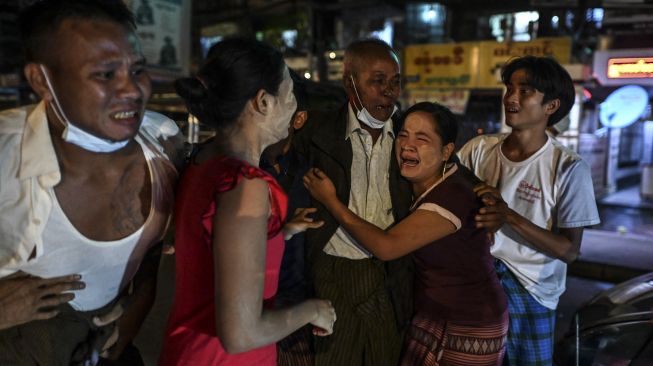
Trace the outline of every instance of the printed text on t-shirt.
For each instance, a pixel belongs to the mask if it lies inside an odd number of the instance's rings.
[[[526,201],[530,203],[535,203],[535,201],[541,199],[541,189],[536,187],[533,185],[523,180],[519,184],[517,191],[517,198]]]

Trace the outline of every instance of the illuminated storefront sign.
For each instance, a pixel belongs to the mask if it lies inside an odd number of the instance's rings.
[[[653,48],[647,49],[630,49],[608,50],[596,51],[594,55],[593,66],[593,76],[601,85],[608,86],[616,86],[628,84],[645,85],[653,85]]]
[[[569,63],[571,51],[571,39],[567,37],[548,37],[526,42],[501,42],[489,41],[407,46],[405,49],[404,62],[405,67],[404,72],[407,80],[406,89],[487,88],[502,88],[501,82],[497,76],[502,66],[512,57],[529,55],[554,57],[558,62],[564,64]]]
[[[531,56],[545,56],[555,58],[560,64],[565,64],[570,62],[571,52],[571,39],[568,37],[550,37],[546,38],[539,38],[532,41],[524,42],[505,42],[501,43],[490,41],[484,41],[480,42],[479,63],[479,82],[478,87],[484,88],[493,87],[498,88],[502,87],[499,75],[500,70],[507,61],[515,57],[530,55]]]
[[[645,113],[649,103],[649,95],[646,89],[637,85],[626,85],[612,92],[600,106],[599,119],[604,126],[612,128],[621,128],[629,126],[639,120]]]
[[[612,58],[608,60],[608,65],[607,72],[608,78],[615,79],[647,78],[653,78],[653,57],[644,57],[640,58]]]
[[[451,44],[438,44],[411,46],[406,46],[404,59],[405,67],[406,89],[425,88],[467,88],[474,87],[477,83],[478,45],[475,41]]]

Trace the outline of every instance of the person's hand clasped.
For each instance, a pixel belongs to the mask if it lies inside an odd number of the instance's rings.
[[[297,208],[294,213],[293,218],[285,224],[283,229],[284,235],[284,239],[288,240],[294,235],[305,231],[308,229],[313,229],[321,227],[324,223],[324,221],[314,221],[314,219],[308,216],[318,210],[315,208]]]
[[[45,279],[23,274],[10,277],[0,280],[0,329],[4,329],[36,320],[43,320],[55,317],[58,313],[56,307],[74,299],[75,295],[68,291],[80,290],[85,287],[80,275],[70,275]]]
[[[498,189],[485,183],[481,183],[474,187],[474,191],[478,197],[480,197],[485,206],[480,209],[478,214],[475,217],[476,223],[476,227],[480,228],[484,228],[489,232],[493,233],[499,230],[507,221],[507,217],[510,213],[510,209],[503,199]]]
[[[336,316],[335,310],[332,304],[329,300],[318,299],[314,299],[316,307],[316,319],[310,322],[314,326],[313,330],[313,334],[317,336],[327,336],[332,334],[337,317]]]
[[[334,184],[327,175],[318,168],[312,168],[303,176],[303,181],[304,185],[311,195],[315,199],[325,205],[328,200],[336,197],[336,192]]]

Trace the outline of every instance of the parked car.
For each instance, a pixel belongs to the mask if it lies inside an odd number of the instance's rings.
[[[568,332],[557,344],[554,359],[557,365],[563,366],[572,365],[607,365],[611,366],[626,365],[653,365],[653,271],[622,283],[600,293],[578,310]]]

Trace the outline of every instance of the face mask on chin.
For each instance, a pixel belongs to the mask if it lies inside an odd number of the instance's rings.
[[[44,65],[39,65],[44,76],[49,90],[52,95],[54,103],[48,103],[59,121],[63,124],[64,128],[62,135],[63,140],[67,142],[78,146],[88,151],[99,153],[108,153],[116,151],[126,146],[130,139],[119,141],[112,141],[100,138],[81,129],[71,122],[66,116],[59,102],[51,82],[45,69]]]
[[[362,108],[362,109],[358,110],[357,115],[357,119],[369,127],[373,129],[382,129],[387,121],[382,121],[377,119],[372,116],[368,110],[364,107],[362,102],[357,91],[355,83],[352,74],[350,77],[356,97]],[[397,106],[395,105],[391,114],[390,117],[398,110]],[[354,104],[354,108],[358,109]]]

